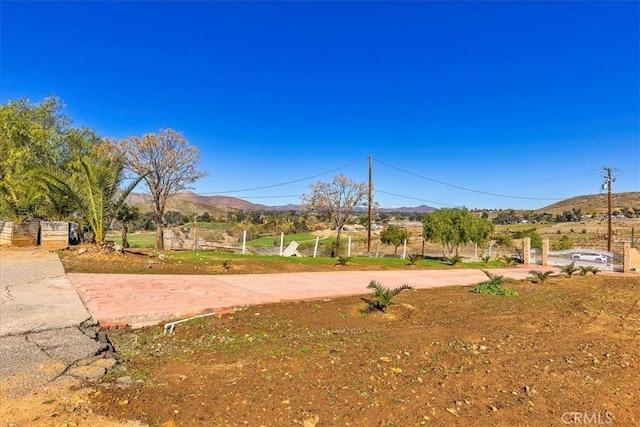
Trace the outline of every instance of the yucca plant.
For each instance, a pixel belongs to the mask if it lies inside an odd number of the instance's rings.
[[[455,266],[461,264],[462,264],[463,258],[459,255],[455,255],[448,258],[447,259],[450,265]]]
[[[553,271],[546,271],[544,272],[533,270],[528,274],[531,274],[537,280],[541,282],[539,283],[544,283],[545,280],[553,274]]]
[[[481,258],[482,262],[485,267],[488,266],[489,262],[491,261],[491,257],[489,256],[485,256]]]
[[[579,268],[575,266],[575,262],[570,263],[572,264],[565,265],[562,269],[563,273],[568,277],[570,278],[575,272],[579,270]]]
[[[420,255],[412,254],[411,254],[407,256],[407,261],[408,261],[407,265],[412,266],[414,266],[416,263],[421,257]]]
[[[500,257],[500,261],[506,265],[504,266],[512,266],[517,264],[518,263],[518,259],[512,256],[505,256],[507,255]]]
[[[591,272],[592,273],[595,275],[600,271],[598,268],[590,266],[581,266],[579,267],[580,273],[578,273],[582,276],[586,276],[587,274]]]
[[[350,258],[348,257],[343,256],[339,256],[336,261],[336,265],[342,266],[346,266]]]
[[[388,306],[393,305],[392,299],[402,291],[408,289],[413,289],[410,285],[404,284],[396,288],[391,289],[384,286],[379,281],[372,280],[367,288],[373,290],[373,295],[369,298],[364,298],[368,305],[368,312],[376,311],[380,311],[386,314]]]

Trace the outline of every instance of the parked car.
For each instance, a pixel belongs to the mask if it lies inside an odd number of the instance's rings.
[[[575,260],[588,261],[593,261],[597,262],[606,263],[608,260],[607,256],[595,253],[580,253],[576,254],[572,254],[571,259]]]

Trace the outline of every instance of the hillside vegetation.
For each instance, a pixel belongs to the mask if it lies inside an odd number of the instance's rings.
[[[608,194],[597,194],[573,197],[536,210],[535,213],[544,213],[559,214],[567,210],[578,209],[584,214],[602,214],[607,213],[608,206],[607,195]],[[640,192],[626,192],[624,193],[616,193],[612,194],[612,204],[613,210],[618,210],[624,208],[640,208]]]

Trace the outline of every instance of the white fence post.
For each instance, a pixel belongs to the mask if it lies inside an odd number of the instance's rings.
[[[317,252],[319,243],[319,235],[318,237],[317,235],[314,249],[314,253],[313,257],[315,258],[317,256]]]
[[[347,257],[351,257],[351,236],[349,236],[348,239],[348,248]]]
[[[243,232],[242,250],[242,254],[245,254],[246,252],[246,238],[247,232],[245,229]]]
[[[281,232],[280,247],[280,256],[283,256],[284,246],[284,232]]]
[[[402,259],[406,259],[407,243],[407,239],[404,239],[404,245]]]

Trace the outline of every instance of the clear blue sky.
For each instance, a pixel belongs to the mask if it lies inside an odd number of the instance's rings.
[[[53,93],[67,104],[66,112],[77,124],[92,127],[102,136],[121,138],[171,128],[179,131],[203,153],[201,167],[210,175],[195,185],[196,193],[221,193],[268,205],[298,203],[312,182],[329,180],[339,172],[358,181],[367,181],[368,156],[373,156],[374,197],[384,207],[426,205],[478,208],[542,208],[558,199],[601,192],[603,166],[615,167],[614,192],[640,191],[640,3],[635,1],[475,2],[122,2],[1,2],[1,101],[25,97],[36,103]],[[270,187],[252,191],[228,192],[258,187]]]

